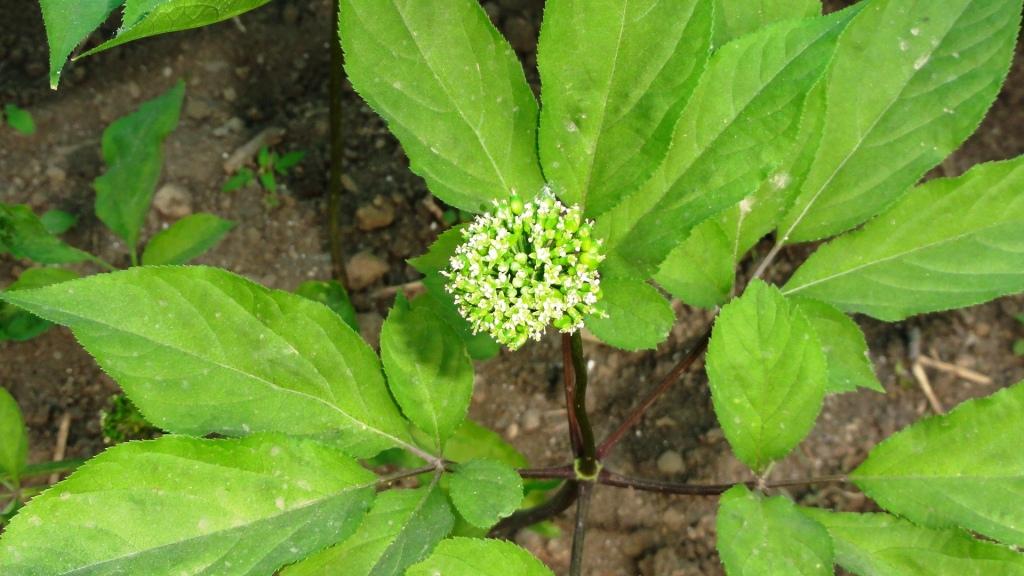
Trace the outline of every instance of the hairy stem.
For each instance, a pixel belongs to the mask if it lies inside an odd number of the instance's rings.
[[[342,99],[344,78],[343,57],[339,36],[339,24],[340,0],[333,0],[332,34],[329,40],[330,47],[329,100],[329,143],[330,147],[329,162],[328,233],[333,275],[347,290],[349,284],[345,267],[345,260],[341,241],[340,216],[343,191],[342,180],[342,163],[344,152],[344,142],[342,128]]]
[[[571,480],[562,484],[558,491],[549,499],[538,506],[518,511],[501,521],[491,530],[490,536],[500,538],[511,538],[521,529],[556,516],[566,510],[576,501],[578,494],[576,486],[577,482]]]
[[[591,482],[579,482],[577,485],[577,503],[569,575],[572,576],[579,576],[582,572],[582,568],[584,556],[584,547],[586,532],[586,521],[589,510],[594,484]]]
[[[703,334],[684,357],[664,376],[659,384],[629,415],[613,432],[606,437],[597,450],[597,458],[604,458],[622,439],[628,431],[640,421],[643,416],[657,400],[661,396],[670,388],[673,383],[689,370],[705,351],[709,342],[711,334],[711,326],[709,325]]]
[[[579,471],[586,476],[592,476],[596,474],[599,468],[595,438],[586,409],[586,398],[588,379],[586,364],[583,354],[581,333],[577,330],[571,334],[570,338],[572,362],[574,377],[574,390],[572,407],[580,434]]]

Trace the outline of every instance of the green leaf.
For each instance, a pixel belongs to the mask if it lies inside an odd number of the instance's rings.
[[[235,226],[234,222],[222,219],[214,215],[205,213],[197,213],[183,218],[175,222],[168,228],[158,233],[149,241],[142,255],[142,265],[184,264],[200,256],[216,245]]]
[[[1024,576],[1024,555],[997,544],[975,539],[958,530],[934,530],[922,527],[886,514],[833,513],[818,509],[800,509],[804,514],[826,527],[834,543],[836,562],[848,570],[861,576],[989,576]]]
[[[381,330],[381,356],[391,391],[406,417],[430,436],[433,447],[440,452],[446,441],[464,421],[473,392],[474,375],[473,364],[459,336],[430,309],[414,302],[411,307],[401,295],[391,310]]]
[[[826,358],[814,329],[803,313],[783,297],[777,288],[755,279],[742,295],[723,308],[715,323],[707,355],[707,369],[715,412],[725,434],[738,458],[757,472],[763,472],[770,463],[784,457],[809,433],[821,408],[827,381]]]
[[[828,76],[827,110],[819,150],[797,200],[780,227],[782,240],[793,242],[821,239],[854,227],[884,209],[955,149],[976,129],[1000,89],[1012,58],[1021,15],[1021,0],[952,0],[941,2],[908,2],[904,0],[875,0],[855,18],[841,40]]]
[[[356,311],[343,285],[336,281],[306,281],[299,285],[295,292],[298,295],[323,304],[333,311],[350,327],[358,333],[359,329]]]
[[[475,459],[487,459],[501,462],[513,468],[525,468],[528,464],[526,458],[513,446],[507,442],[497,433],[467,418],[461,426],[449,440],[445,449],[446,458],[460,463]]]
[[[516,471],[506,464],[495,460],[483,459],[476,459],[459,465],[450,476],[449,483],[451,499],[459,513],[470,523],[481,528],[490,528],[500,520],[512,514],[519,506],[523,499],[523,487],[522,480]]]
[[[48,233],[55,235],[59,235],[64,233],[71,229],[77,222],[78,218],[73,214],[59,210],[49,210],[42,215],[39,219]]]
[[[798,138],[801,113],[805,97],[823,73],[833,53],[837,38],[858,7],[854,7],[821,19],[783,22],[728,44],[715,53],[676,126],[666,160],[643,187],[598,219],[598,234],[607,240],[608,263],[650,274],[687,235],[693,227],[754,193],[775,167],[787,159]]]
[[[440,543],[428,559],[413,566],[406,572],[406,576],[435,576],[439,574],[446,576],[553,576],[552,572],[542,563],[525,550],[512,543],[500,540],[465,538],[446,539]]]
[[[12,478],[14,482],[18,482],[27,464],[28,444],[28,436],[22,416],[16,401],[5,388],[0,387],[0,472]]]
[[[390,490],[379,495],[356,533],[339,545],[323,551],[282,571],[281,576],[400,576],[408,566],[426,557],[437,543],[447,536],[455,523],[447,500],[438,488],[430,486],[412,490]]]
[[[279,173],[283,175],[287,173],[292,168],[298,165],[306,156],[306,152],[300,150],[291,152],[277,158],[274,162],[274,169]]]
[[[4,107],[4,114],[6,115],[7,123],[15,130],[23,135],[33,135],[36,131],[36,126],[32,115],[27,111],[13,104],[6,104]]]
[[[668,3],[655,0],[594,2],[587,0],[555,0],[546,3],[538,48],[538,66],[542,83],[542,107],[538,138],[545,176],[556,194],[567,203],[582,205],[590,218],[604,212],[647,179],[666,155],[674,126],[708,60],[712,19],[712,3],[701,0],[676,0]]]
[[[0,297],[51,321],[71,327],[80,343],[121,386],[149,421],[169,431],[193,435],[218,434],[234,436],[263,431],[278,431],[296,435],[339,436],[337,443],[357,458],[372,455],[387,447],[406,447],[410,441],[406,425],[390,397],[373,351],[336,314],[320,304],[286,292],[270,290],[223,270],[204,267],[141,267],[115,273],[97,275],[40,289],[0,293]]]
[[[713,308],[727,302],[732,294],[735,276],[736,246],[723,227],[722,217],[708,220],[694,228],[686,240],[671,252],[654,276],[654,280],[667,291],[687,304],[704,308]]]
[[[76,47],[104,22],[113,10],[122,4],[125,0],[95,0],[86,2],[75,0],[40,0],[39,2],[45,26],[47,39],[50,49],[49,64],[50,72],[49,76],[51,88],[56,89],[59,81],[59,77],[68,57]]]
[[[109,449],[78,469],[67,479],[29,502],[9,525],[0,542],[0,564],[10,576],[45,574],[216,574],[224,576],[266,575],[315,551],[338,542],[354,532],[374,496],[375,475],[324,445],[283,436],[269,435],[238,439],[214,440],[167,436],[152,441],[124,443]]]
[[[82,57],[94,54],[131,41],[166,33],[201,27],[226,20],[266,4],[270,0],[220,0],[213,2],[206,0],[126,0],[123,25],[116,37],[84,53]]]
[[[271,171],[267,171],[258,173],[258,179],[262,187],[267,191],[274,194],[277,190],[277,184],[275,174]]]
[[[1024,156],[1012,160],[979,165],[959,178],[934,180],[911,191],[894,206],[859,230],[843,236],[823,246],[802,265],[784,287],[785,294],[799,294],[827,302],[848,312],[861,312],[886,321],[897,321],[916,314],[969,306],[1024,290],[1024,195],[1019,194],[1024,184]]]
[[[714,5],[715,21],[713,43],[716,48],[732,40],[755,32],[776,22],[791,19],[820,16],[822,8],[820,0],[715,0]]]
[[[242,188],[252,182],[255,176],[251,169],[244,167],[226,181],[222,188],[222,192],[232,192]]]
[[[792,300],[811,324],[823,348],[828,366],[828,381],[826,387],[826,393],[852,392],[862,387],[884,393],[885,391],[875,374],[868,352],[868,347],[864,335],[859,327],[850,317],[828,304],[808,298],[797,297]]]
[[[367,0],[341,0],[340,27],[346,70],[354,88],[386,121],[403,146],[413,171],[424,178],[432,193],[453,206],[478,213],[490,200],[507,198],[512,191],[526,199],[531,198],[544,187],[536,151],[537,105],[514,52],[493,26],[477,0],[421,0],[414,2]]]
[[[675,313],[670,304],[655,288],[646,282],[624,277],[611,277],[602,279],[600,288],[602,295],[596,306],[598,312],[585,318],[585,327],[606,344],[626,350],[654,349],[665,340],[675,321]]]
[[[25,341],[34,338],[49,329],[53,324],[6,302],[0,302],[0,341],[8,339],[16,341]],[[78,274],[72,271],[58,268],[31,268],[23,272],[16,281],[8,286],[5,290],[10,291],[36,288],[78,278]]]
[[[1024,383],[1019,383],[987,397],[966,402],[946,415],[928,418],[892,436],[874,448],[867,460],[849,476],[863,491],[887,510],[922,525],[937,528],[959,526],[1003,542],[1019,546],[1024,545],[1024,455],[1020,449],[1021,431],[1024,427]]]
[[[126,242],[133,253],[138,243],[140,230],[145,221],[163,164],[163,141],[177,125],[184,94],[184,83],[179,81],[171,90],[156,98],[143,103],[138,110],[115,121],[105,129],[102,140],[102,153],[108,170],[92,183],[97,193],[95,204],[96,215],[105,225]]]
[[[93,256],[88,253],[70,246],[47,231],[43,222],[25,205],[13,205],[0,203],[0,254],[5,250],[17,258],[26,258],[41,264],[62,264],[94,260]]]
[[[742,484],[733,487],[720,498],[717,520],[717,548],[729,576],[759,576],[763,575],[812,576],[833,574],[833,556],[832,543],[827,530],[815,521],[801,514],[796,506],[786,497],[765,498],[752,492]]]

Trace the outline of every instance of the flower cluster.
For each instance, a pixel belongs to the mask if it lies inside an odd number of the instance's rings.
[[[474,333],[485,332],[513,350],[523,345],[529,337],[538,341],[549,323],[564,333],[582,328],[584,317],[595,312],[595,305],[600,297],[598,266],[603,258],[599,251],[601,241],[592,238],[592,222],[585,220],[579,207],[567,208],[545,189],[535,200],[525,203],[515,195],[503,202],[495,201],[494,211],[477,217],[463,232],[465,240],[456,250],[450,261],[450,269],[442,273],[449,279],[447,290],[452,294],[461,314],[471,323]]]

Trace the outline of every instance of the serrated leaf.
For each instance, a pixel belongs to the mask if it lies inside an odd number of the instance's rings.
[[[542,107],[538,137],[545,176],[556,194],[568,204],[582,205],[588,218],[603,213],[646,180],[666,155],[674,126],[705,65],[710,52],[711,3],[701,0],[676,0],[668,3],[658,0],[595,2],[588,0],[559,0],[546,3],[538,48],[538,67],[542,83]]]
[[[780,238],[790,242],[814,240],[830,236],[856,226],[884,209],[955,149],[977,128],[1004,81],[1013,53],[1021,15],[1021,0],[951,0],[943,2],[875,0],[855,18],[842,38],[828,76],[827,109],[819,151],[796,202],[783,221]]]
[[[340,31],[348,76],[356,90],[386,121],[409,157],[411,169],[425,179],[432,193],[450,205],[477,213],[491,200],[505,198],[513,191],[528,200],[544,187],[536,151],[537,105],[514,52],[493,26],[477,0],[421,0],[414,2],[367,0],[345,0],[341,2]]]
[[[1024,453],[1020,449],[1024,422],[1024,382],[986,397],[965,402],[948,414],[925,419],[892,436],[874,448],[867,459],[849,476],[863,491],[887,510],[922,525],[938,528],[959,526],[1009,544],[1024,546]]]
[[[433,447],[441,452],[446,441],[464,421],[472,395],[474,379],[474,372],[472,362],[459,336],[450,328],[428,307],[418,305],[419,299],[411,305],[400,296],[389,313],[381,331],[381,355],[390,390],[407,418],[430,436]]]
[[[810,322],[823,348],[828,366],[828,381],[826,387],[826,393],[852,392],[862,387],[884,393],[885,391],[875,374],[868,352],[867,342],[860,328],[850,317],[828,304],[808,298],[797,297],[792,300]]]
[[[172,432],[196,435],[215,433],[234,436],[263,431],[278,431],[296,435],[332,436],[351,455],[364,458],[388,447],[406,447],[410,441],[406,424],[389,396],[375,353],[332,310],[294,294],[268,289],[226,271],[204,267],[141,267],[115,273],[97,275],[40,289],[0,293],[0,298],[72,329],[81,344],[120,385],[149,421]]]
[[[826,529],[813,520],[801,514],[792,501],[782,496],[767,498],[752,492],[742,484],[733,487],[720,498],[717,519],[717,548],[729,576],[760,576],[765,575],[806,576],[833,575],[833,553],[831,540]]]
[[[374,496],[375,475],[328,447],[307,441],[272,434],[239,439],[214,440],[167,436],[152,441],[124,443],[108,449],[53,488],[31,500],[13,520],[0,540],[0,569],[9,576],[92,574],[217,574],[223,576],[266,575],[317,550],[340,541],[354,532]]]
[[[746,289],[744,294],[723,308],[715,323],[707,354],[707,369],[715,412],[725,434],[738,458],[757,472],[763,472],[770,463],[784,457],[809,433],[821,408],[827,380],[826,358],[814,329],[806,317],[773,286],[755,279]]]
[[[608,262],[651,275],[674,247],[683,241],[692,228],[756,191],[774,168],[786,160],[797,139],[799,122],[805,97],[821,76],[832,55],[839,34],[859,7],[853,7],[821,19],[783,22],[728,44],[713,55],[707,68],[675,128],[672,143],[664,163],[641,189],[598,219],[599,236],[607,239]]]
[[[71,229],[77,222],[78,218],[73,214],[59,210],[49,210],[41,215],[39,219],[46,231],[53,235],[59,235],[64,233]]]
[[[142,104],[138,110],[113,122],[104,131],[102,141],[103,158],[108,169],[92,183],[96,192],[95,211],[98,218],[112,231],[125,241],[133,255],[162,169],[163,159],[163,141],[177,125],[184,94],[184,83],[180,81],[164,94]]]
[[[58,264],[79,262],[94,260],[93,255],[68,245],[47,231],[43,223],[27,205],[0,204],[0,254],[4,251],[10,252],[15,258],[26,258],[41,264]]]
[[[355,331],[359,333],[359,328],[356,311],[343,285],[336,281],[306,281],[299,285],[294,292],[298,295],[323,304],[333,311],[350,327]]]
[[[605,343],[618,348],[629,350],[652,349],[665,340],[675,321],[675,313],[670,304],[654,287],[643,281],[625,277],[602,278],[600,289],[603,294],[596,305],[597,312],[585,318],[585,327]]]
[[[22,135],[33,135],[36,131],[36,125],[32,116],[29,112],[13,104],[6,104],[4,107],[4,115],[9,126]]]
[[[823,246],[800,267],[784,287],[784,293],[807,296],[830,303],[848,312],[861,312],[886,321],[897,321],[916,314],[969,306],[1024,290],[1024,196],[1020,192],[1024,184],[1024,156],[1011,160],[980,165],[958,178],[934,180],[911,191],[894,206],[857,231],[845,235]]]
[[[266,4],[270,0],[220,0],[214,3],[207,0],[127,0],[125,4],[125,14],[122,28],[116,37],[84,53],[81,57],[88,56],[131,41],[166,33],[201,27],[226,20]]]
[[[40,0],[39,3],[42,14],[49,46],[49,79],[51,88],[56,89],[59,81],[59,77],[68,57],[76,47],[104,22],[113,10],[122,4],[125,0],[96,0],[85,2],[78,0]]]
[[[400,576],[408,566],[426,557],[437,543],[447,536],[455,523],[447,500],[438,488],[430,486],[412,490],[390,490],[379,495],[355,534],[339,545],[323,551],[282,571],[281,576]]]
[[[727,302],[734,288],[736,247],[725,231],[721,217],[708,220],[694,228],[685,241],[674,249],[660,266],[653,278],[662,288],[689,305],[704,308],[713,308]]]
[[[234,222],[222,219],[214,215],[205,213],[197,213],[185,217],[175,222],[171,226],[155,235],[148,243],[142,255],[142,265],[162,265],[185,264],[200,256],[219,243],[222,238],[235,226]]]
[[[470,523],[481,528],[490,528],[500,520],[512,514],[519,506],[523,498],[523,487],[522,480],[516,471],[505,463],[488,459],[475,459],[463,464],[459,464],[449,478],[450,496],[457,510]]]
[[[49,329],[53,325],[45,320],[5,302],[0,302],[0,341],[6,340],[23,341],[34,338]],[[31,268],[21,273],[17,280],[4,289],[8,291],[21,290],[41,287],[78,278],[78,274],[72,271],[59,268]]]
[[[5,387],[0,387],[0,476],[8,476],[17,484],[27,464],[28,444],[27,432],[18,404]]]
[[[730,41],[755,32],[776,22],[789,19],[808,18],[820,15],[822,10],[821,0],[715,0],[714,5],[715,22],[713,40],[714,47],[720,47]]]
[[[445,454],[446,458],[458,462],[465,462],[474,459],[487,459],[501,462],[513,468],[525,468],[528,463],[525,457],[514,446],[507,442],[497,433],[471,420],[467,419],[449,440],[446,446]]]
[[[886,514],[833,513],[818,509],[801,509],[802,513],[817,521],[827,529],[834,543],[836,562],[844,568],[860,576],[991,576],[1024,576],[1024,555],[994,543],[975,539],[958,530],[931,530]]]
[[[552,572],[542,563],[528,552],[513,543],[501,540],[466,538],[459,537],[445,540],[440,543],[429,558],[413,566],[406,572],[406,576],[433,576],[440,574],[447,576],[553,576]]]

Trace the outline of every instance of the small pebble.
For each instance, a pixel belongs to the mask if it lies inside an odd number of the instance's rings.
[[[683,471],[684,463],[682,456],[676,451],[670,450],[661,454],[657,460],[657,468],[662,474],[669,475],[674,475]]]
[[[169,218],[181,218],[192,214],[192,196],[190,192],[182,186],[172,183],[167,183],[158,190],[155,195],[153,201],[153,205],[159,213]]]

